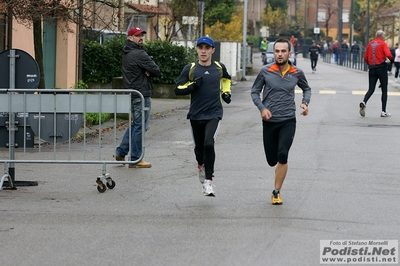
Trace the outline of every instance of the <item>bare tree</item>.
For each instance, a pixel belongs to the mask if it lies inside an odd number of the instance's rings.
[[[40,79],[39,88],[45,88],[42,45],[42,22],[44,18],[51,18],[57,21],[57,26],[64,32],[74,32],[74,30],[70,28],[71,23],[83,26],[88,26],[93,25],[93,21],[100,21],[99,25],[106,27],[111,24],[118,25],[117,18],[112,12],[111,19],[105,21],[104,16],[99,16],[97,11],[108,7],[113,13],[118,7],[118,1],[95,0],[81,1],[77,2],[74,0],[5,0],[4,4],[2,8],[11,12],[11,15],[16,19],[18,23],[22,24],[29,28],[33,28],[35,58],[39,66],[40,72]]]
[[[288,28],[288,19],[287,10],[286,10],[279,8],[278,8],[274,10],[273,9],[269,3],[265,11],[261,14],[263,25],[269,26],[270,36],[278,36]]]
[[[159,19],[152,25],[155,31],[158,32],[159,23],[164,28],[165,36],[165,41],[171,41],[177,38],[179,33],[186,34],[188,29],[188,25],[184,25],[182,22],[184,16],[198,16],[198,5],[197,1],[192,0],[188,1],[189,0],[174,0],[164,4],[164,9],[167,15],[163,19]],[[162,37],[158,36],[159,40]]]
[[[326,10],[326,19],[324,27],[325,25],[326,36],[329,36],[330,23],[329,23],[333,15],[335,15],[337,12],[337,0],[325,0],[323,4]]]
[[[170,1],[165,1],[166,9],[168,12],[168,16],[163,20],[159,20],[155,23],[161,23],[166,33],[166,40],[170,41],[176,38],[181,34],[185,36],[188,32],[189,26],[183,24],[182,18],[185,16],[191,16],[198,17],[198,23],[194,26],[198,31],[201,26],[201,15],[199,12],[199,0],[172,0]],[[212,26],[218,22],[225,24],[231,23],[232,16],[236,10],[236,0],[203,0],[205,7],[203,17],[203,26]],[[156,32],[158,32],[158,24],[154,24],[153,26]]]
[[[385,29],[388,38],[392,37],[393,38],[392,34],[395,36],[398,32],[390,32],[393,31],[391,24],[393,25],[394,21],[390,22],[390,17],[385,16],[386,12],[391,13],[392,8],[399,4],[398,0],[388,0],[372,1],[370,2],[369,25],[369,37],[365,37],[367,33],[365,25],[368,16],[367,11],[367,0],[359,0],[358,4],[360,8],[355,13],[354,25],[355,29],[360,36],[364,39],[370,40],[374,35],[378,29]],[[397,17],[397,14],[394,16]],[[392,15],[392,19],[394,18]]]

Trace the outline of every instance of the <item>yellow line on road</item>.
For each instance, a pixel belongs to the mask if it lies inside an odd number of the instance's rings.
[[[320,89],[319,94],[336,94],[336,91],[330,90],[321,90]]]
[[[315,92],[316,91],[311,91],[314,93],[330,95],[340,94],[344,94],[361,95],[365,95],[366,93],[366,91],[344,91],[326,90],[322,90]],[[388,95],[391,96],[400,96],[400,92],[388,92]],[[295,89],[295,93],[297,94],[301,94],[304,92],[300,89]],[[379,91],[375,93],[377,94],[381,94],[381,92]]]
[[[352,91],[352,94],[355,95],[365,95],[366,91]]]

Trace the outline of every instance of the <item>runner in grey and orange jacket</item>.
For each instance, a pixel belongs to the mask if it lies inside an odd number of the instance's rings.
[[[302,89],[303,93],[302,102],[300,106],[303,110],[301,115],[308,115],[308,106],[311,96],[311,90],[302,70],[291,64],[289,58],[291,54],[289,41],[284,39],[278,39],[274,45],[274,52],[275,62],[262,67],[255,81],[251,90],[251,95],[253,102],[260,111],[262,119],[263,129],[263,139],[264,149],[267,161],[270,166],[276,166],[275,175],[275,188],[272,193],[271,199],[273,205],[279,205],[283,203],[280,197],[280,191],[287,173],[288,165],[288,154],[294,138],[296,127],[296,120],[295,89],[296,85]]]

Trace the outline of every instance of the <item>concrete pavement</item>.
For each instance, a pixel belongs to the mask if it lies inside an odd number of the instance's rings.
[[[36,187],[23,187],[13,191],[0,191],[0,242],[5,254],[0,259],[0,265],[195,265],[266,265],[301,266],[320,265],[320,240],[398,240],[400,236],[399,178],[400,167],[398,163],[400,140],[397,136],[400,122],[400,97],[396,95],[396,89],[391,86],[388,107],[393,117],[381,119],[379,88],[368,104],[366,117],[362,118],[358,113],[358,104],[366,91],[367,73],[318,62],[317,73],[312,75],[308,60],[298,59],[298,65],[304,71],[313,90],[309,117],[298,116],[296,134],[289,158],[289,172],[282,191],[283,206],[270,205],[270,194],[273,187],[274,169],[266,164],[262,146],[262,130],[260,117],[250,98],[250,89],[255,77],[246,75],[247,81],[239,82],[233,87],[232,103],[224,106],[224,116],[216,143],[215,186],[216,198],[203,197],[198,179],[189,123],[186,119],[188,100],[154,100],[151,125],[146,137],[147,145],[145,159],[153,163],[151,169],[131,169],[121,165],[111,165],[106,168],[116,182],[116,188],[98,194],[94,180],[100,172],[99,165],[20,164],[16,168],[17,180],[36,180],[40,184]],[[112,139],[104,133],[102,149],[107,159],[113,154]],[[73,148],[73,156],[81,156],[83,146],[78,143]],[[117,142],[121,137],[124,130],[118,131]],[[298,105],[302,95],[297,93],[296,100]],[[254,63],[262,60],[255,54]]]

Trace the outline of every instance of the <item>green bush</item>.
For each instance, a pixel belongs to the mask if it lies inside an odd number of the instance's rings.
[[[126,42],[126,36],[120,36],[122,37],[110,38],[102,45],[99,43],[91,41],[85,41],[83,47],[82,79],[86,83],[92,82],[97,83],[111,83],[113,78],[122,76],[121,68],[122,62],[122,49]],[[148,42],[142,47],[153,59],[160,68],[161,76],[153,79],[154,83],[159,84],[174,84],[182,69],[185,65],[196,60],[197,56],[194,48],[187,49],[182,46],[173,45],[171,42],[159,41]]]
[[[87,89],[89,88],[87,84],[82,80],[80,80],[70,88],[75,89]]]
[[[91,125],[98,125],[100,121],[100,116],[101,118],[102,123],[103,123],[109,120],[111,114],[107,113],[86,113],[85,120],[86,120],[86,124],[90,126]],[[88,90],[88,85],[84,82],[81,80],[80,80],[75,84],[70,88],[76,89],[87,90]],[[83,90],[82,93],[81,92],[77,92],[78,94],[83,94],[84,92]]]
[[[189,63],[193,60],[191,54],[193,53],[193,49],[188,50],[182,46],[178,46],[166,41],[153,41],[145,44],[143,48],[153,59],[160,68],[161,73],[160,77],[153,78],[154,83],[159,84],[174,84],[180,73],[185,65]]]
[[[109,120],[110,116],[110,114],[108,113],[86,113],[86,121],[87,125],[98,125],[100,121],[100,117],[101,118],[101,122],[103,123]]]
[[[122,36],[108,39],[102,46],[99,42],[91,41],[85,41],[83,44],[82,71],[82,78],[85,83],[93,82],[96,83],[104,83],[104,84],[112,82],[113,77],[119,77],[122,75],[121,68],[122,48],[126,41],[126,36],[124,35]]]
[[[251,43],[253,48],[258,48],[260,45],[261,38],[257,36],[252,35],[248,35],[247,37],[248,43]]]

